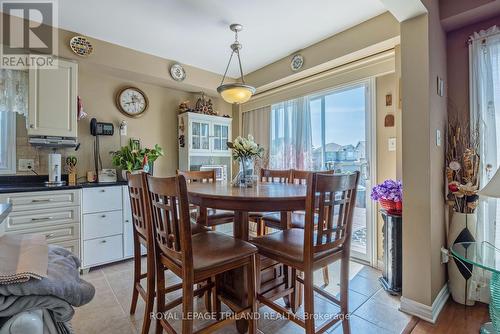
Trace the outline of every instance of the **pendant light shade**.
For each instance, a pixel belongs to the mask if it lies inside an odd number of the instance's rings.
[[[218,92],[225,101],[229,103],[234,103],[239,104],[247,102],[255,92],[255,88],[249,85],[241,83],[234,83],[230,84],[225,84],[218,87],[217,90]]]
[[[240,52],[242,45],[238,41],[238,32],[242,30],[242,25],[238,24],[231,24],[229,29],[235,32],[235,42],[231,46],[232,53],[231,54],[220,86],[217,89],[217,91],[226,102],[233,104],[239,104],[247,102],[255,92],[257,90],[255,88],[249,85],[245,84],[243,74],[240,56]],[[227,72],[231,63],[232,58],[235,53],[237,55],[241,78],[241,82],[232,83],[224,84]]]

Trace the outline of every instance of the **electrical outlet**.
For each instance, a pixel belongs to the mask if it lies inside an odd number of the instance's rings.
[[[33,169],[34,165],[34,159],[19,159],[18,164],[18,170],[21,171],[29,171]]]

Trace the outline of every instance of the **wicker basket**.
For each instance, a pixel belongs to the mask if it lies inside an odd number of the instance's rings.
[[[380,198],[379,202],[382,208],[388,212],[388,213],[395,214],[401,214],[402,212],[402,202],[397,202],[389,200],[381,199]]]

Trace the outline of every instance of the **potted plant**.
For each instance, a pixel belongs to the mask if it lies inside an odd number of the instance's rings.
[[[446,199],[451,211],[448,229],[447,242],[449,249],[457,242],[473,242],[476,238],[477,219],[476,211],[479,201],[478,191],[479,187],[479,174],[480,158],[477,153],[478,147],[477,135],[478,131],[473,129],[465,131],[470,128],[467,124],[463,125],[458,119],[450,119],[448,127],[446,153],[446,165],[445,170],[447,185],[447,192]],[[469,279],[472,266],[466,268],[462,263],[458,263],[451,257],[448,263],[449,285],[453,300],[458,303],[468,305],[474,305],[474,301],[468,298]]]
[[[136,140],[130,139],[128,145],[122,147],[117,151],[111,152],[112,156],[112,162],[114,166],[121,169],[123,179],[126,179],[126,172],[132,172],[142,171],[153,174],[153,164],[159,157],[164,155],[163,150],[158,144],[155,144],[154,148],[140,148],[140,143]]]
[[[402,185],[401,181],[388,179],[382,183],[377,185],[372,188],[371,196],[372,200],[378,201],[382,208],[386,210],[390,214],[401,215],[402,211]]]
[[[239,136],[232,142],[227,143],[228,147],[232,150],[232,155],[233,159],[240,162],[240,170],[233,183],[243,187],[251,187],[253,184],[254,164],[254,159],[258,158],[262,158],[264,152],[264,148],[256,144],[252,135],[248,135],[248,137],[246,138]]]

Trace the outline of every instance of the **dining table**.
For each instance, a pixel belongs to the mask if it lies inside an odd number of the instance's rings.
[[[307,186],[300,184],[260,182],[251,187],[242,187],[234,186],[229,182],[215,182],[211,183],[193,182],[188,185],[189,202],[201,208],[234,211],[233,237],[246,241],[250,240],[249,224],[251,213],[280,212],[283,222],[289,226],[291,211],[305,210]],[[244,269],[236,269],[217,279],[218,289],[235,307],[246,307],[246,288],[247,284]],[[261,268],[273,265],[280,268],[277,272],[284,271],[270,279],[262,279],[261,291],[270,291],[270,293],[278,293],[281,286],[284,290],[290,283],[290,276],[283,274],[285,269],[279,264],[262,261]],[[245,333],[247,325],[245,320],[235,322],[240,333]],[[208,218],[202,215],[198,220],[202,222]],[[287,296],[283,296],[287,304]],[[265,274],[261,270],[261,277]],[[201,213],[208,210],[200,210]]]

